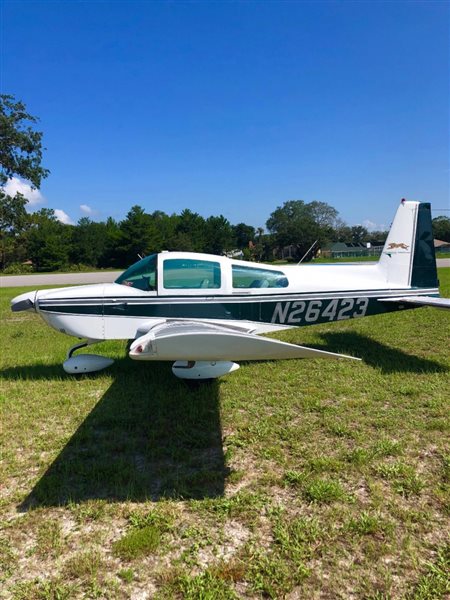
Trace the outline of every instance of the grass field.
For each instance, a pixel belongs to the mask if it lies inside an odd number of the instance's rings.
[[[194,390],[172,376],[169,364],[142,364],[126,359],[125,344],[107,342],[97,350],[118,360],[107,372],[76,378],[64,374],[61,365],[73,340],[48,328],[35,314],[9,312],[9,299],[24,290],[4,288],[1,292],[1,346],[0,597],[17,599],[128,598],[180,598],[210,600],[236,598],[298,598],[431,599],[448,597],[450,456],[448,446],[448,413],[450,393],[449,313],[429,308],[282,332],[278,338],[362,357],[363,362],[306,360],[242,364],[239,372]],[[449,268],[440,270],[443,295],[450,296]]]

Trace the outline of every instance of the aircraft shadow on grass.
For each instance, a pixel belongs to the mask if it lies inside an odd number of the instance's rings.
[[[414,373],[426,373],[447,372],[448,370],[446,366],[434,360],[426,359],[383,344],[359,333],[347,331],[345,332],[329,332],[320,334],[325,343],[320,349],[347,354],[361,358],[366,364],[379,369],[384,373],[393,373],[397,372]]]
[[[115,380],[37,483],[20,507],[22,511],[39,506],[55,506],[92,499],[104,499],[110,501],[138,501],[171,498],[199,499],[223,496],[228,471],[224,459],[219,404],[219,384],[217,380],[197,387],[190,387],[172,376],[169,364],[139,365],[122,358],[114,364]],[[351,354],[362,358],[364,362],[387,373],[396,372],[444,372],[448,369],[438,362],[414,356],[382,344],[358,333],[346,332],[322,334],[325,343],[323,349]],[[36,380],[41,379],[53,382],[66,377],[60,365],[37,365],[5,369],[0,376],[6,379]]]
[[[173,378],[169,365],[162,363],[142,367],[125,359],[115,362],[115,380],[75,432],[61,452],[36,484],[19,508],[24,511],[40,506],[57,506],[94,499],[104,499],[108,501],[138,501],[168,498],[202,499],[222,496],[228,472],[224,461],[219,405],[219,389],[217,381],[195,387]],[[10,369],[0,375],[8,378],[37,379],[62,379],[61,366],[51,365]]]

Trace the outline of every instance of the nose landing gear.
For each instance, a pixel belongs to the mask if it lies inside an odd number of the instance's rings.
[[[91,354],[81,354],[74,357],[74,353],[78,350],[87,346],[98,343],[103,340],[86,340],[71,347],[68,352],[67,357],[63,364],[64,371],[69,374],[79,374],[95,372],[99,371],[113,364],[114,360],[103,356]]]

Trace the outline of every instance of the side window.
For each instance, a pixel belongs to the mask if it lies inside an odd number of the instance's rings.
[[[220,263],[218,262],[190,259],[168,259],[164,261],[163,272],[163,284],[165,289],[217,289],[221,287],[221,278]]]
[[[289,284],[288,280],[283,272],[279,271],[267,270],[259,268],[234,265],[232,267],[232,282],[233,288],[280,288],[287,287]]]

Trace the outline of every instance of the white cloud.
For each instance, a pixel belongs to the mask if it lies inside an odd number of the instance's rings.
[[[376,223],[373,222],[368,219],[367,219],[362,222],[362,226],[363,226],[370,231],[370,230],[374,230],[376,227]]]
[[[54,209],[55,217],[56,215],[57,220],[64,224],[74,224],[73,220],[70,217],[66,212],[60,209]]]
[[[26,182],[16,177],[11,177],[6,183],[3,187],[4,190],[7,195],[14,197],[17,193],[21,193],[28,201],[30,205],[35,205],[46,201],[38,189],[34,189]]]
[[[80,210],[85,213],[85,214],[90,215],[94,214],[95,211],[88,205],[84,204],[80,205]]]
[[[368,219],[367,219],[362,222],[362,225],[369,231],[383,231],[387,229],[386,225],[384,224],[378,224]]]

